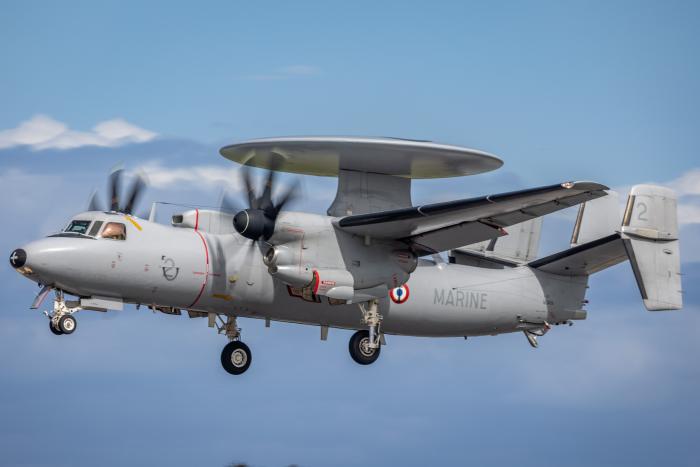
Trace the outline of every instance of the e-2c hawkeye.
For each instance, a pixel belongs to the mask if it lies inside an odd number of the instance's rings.
[[[230,340],[221,353],[222,368],[234,375],[247,371],[253,358],[249,347],[242,342],[237,317],[320,326],[321,339],[326,339],[329,327],[355,330],[348,345],[351,357],[362,366],[376,362],[387,335],[461,337],[523,332],[532,347],[551,327],[586,319],[586,294],[589,276],[628,259],[647,310],[680,310],[682,303],[676,196],[669,188],[651,185],[633,186],[623,213],[615,194],[602,184],[585,181],[571,181],[517,191],[417,206],[411,202],[411,180],[472,175],[498,169],[503,161],[485,152],[423,141],[382,138],[328,137],[254,139],[222,148],[221,155],[241,165],[247,196],[243,207],[227,196],[220,209],[190,209],[173,216],[171,225],[155,223],[155,203],[147,220],[133,214],[145,183],[138,176],[125,197],[121,189],[122,170],[110,176],[110,204],[103,207],[94,195],[88,211],[72,217],[63,231],[29,243],[11,252],[10,263],[19,273],[42,286],[31,308],[38,309],[45,297],[54,291],[53,311],[46,312],[53,334],[72,334],[76,328],[75,313],[82,310],[120,310],[128,303],[167,313],[201,317]],[[274,197],[277,171],[338,178],[337,193],[326,215],[283,210],[296,193],[294,184]],[[569,249],[544,257],[537,257],[542,216],[576,205],[580,205]],[[267,169],[264,188],[256,191],[247,167]]]

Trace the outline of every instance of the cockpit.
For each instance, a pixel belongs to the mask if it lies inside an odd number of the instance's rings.
[[[122,241],[126,240],[127,232],[126,225],[122,222],[120,222],[113,218],[94,219],[90,219],[80,216],[71,220],[69,224],[60,232],[49,236],[52,237],[68,237],[98,239],[105,239]]]

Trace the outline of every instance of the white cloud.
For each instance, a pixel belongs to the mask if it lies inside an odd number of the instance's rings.
[[[682,176],[666,184],[678,192],[679,196],[700,195],[700,168],[696,168],[690,170],[682,175]]]
[[[700,205],[691,203],[681,202],[678,206],[678,216],[679,224],[683,225],[690,224],[700,224]]]
[[[240,169],[238,165],[227,168],[215,165],[205,165],[174,168],[164,167],[160,161],[150,161],[139,168],[148,176],[149,184],[156,188],[163,189],[171,189],[185,183],[194,187],[198,186],[206,189],[210,188],[212,184],[222,184],[230,187],[235,190],[241,189],[241,182]]]
[[[36,115],[30,119],[21,123],[17,127],[0,131],[0,149],[18,146],[30,146],[34,149],[68,149],[89,146],[113,147],[129,143],[140,143],[152,140],[158,134],[138,127],[120,118],[100,122],[90,131],[80,131],[72,130],[65,124],[45,115]]]
[[[678,222],[681,227],[686,225],[695,224],[700,224],[700,168],[693,168],[684,173],[679,177],[667,182],[648,182],[654,184],[662,185],[674,190],[678,197]],[[620,194],[620,200],[623,207],[626,202],[627,195],[633,186],[621,186],[614,189]]]
[[[218,186],[228,192],[244,192],[241,173],[241,166],[232,163],[229,167],[217,165],[200,165],[185,167],[165,167],[160,160],[149,161],[136,169],[147,176],[149,185],[154,188],[164,190],[178,190],[184,187],[205,192],[209,191]],[[292,175],[292,179],[278,178],[272,197],[278,197],[289,188],[291,183],[300,182],[299,189],[299,197],[293,207],[302,210],[323,211],[332,201],[335,195],[335,185],[317,181],[311,186],[304,184],[304,178]],[[264,184],[263,172],[258,171],[251,173],[252,185],[257,190],[261,190]]]

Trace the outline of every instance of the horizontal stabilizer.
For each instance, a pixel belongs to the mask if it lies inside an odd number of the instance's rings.
[[[627,256],[620,234],[617,233],[568,249],[534,261],[529,263],[530,267],[554,274],[573,276],[582,276],[589,275],[607,268],[626,260]]]

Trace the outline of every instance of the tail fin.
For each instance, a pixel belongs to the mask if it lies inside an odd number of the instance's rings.
[[[583,276],[592,274],[629,259],[646,308],[651,311],[681,309],[682,303],[679,248],[675,193],[667,188],[651,185],[637,185],[632,188],[620,227],[620,212],[615,194],[584,203],[580,206],[571,242],[572,248],[529,263],[531,267],[555,274],[571,276]]]
[[[625,249],[629,258],[645,305],[648,310],[666,310],[682,308],[681,279],[676,200],[675,192],[667,188],[651,185],[637,185],[631,190],[623,218],[621,231]]]
[[[607,191],[607,195],[581,204],[579,208],[570,243],[572,247],[584,244],[607,236],[614,232],[618,231],[622,220],[622,214],[619,203],[619,193],[612,191]]]
[[[459,264],[473,265],[483,267],[495,267],[514,266],[531,261],[537,257],[541,234],[543,217],[537,217],[512,226],[508,228],[508,235],[468,245],[450,251],[450,259]]]

